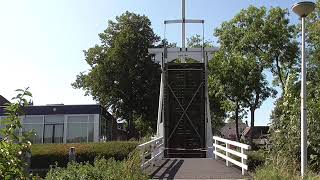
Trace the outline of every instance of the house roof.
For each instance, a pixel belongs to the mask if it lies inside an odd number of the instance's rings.
[[[258,138],[262,135],[268,134],[269,132],[269,126],[254,126],[254,128],[248,127],[243,131],[243,135],[246,137],[250,136],[251,131],[253,134],[253,138]],[[253,132],[252,130],[253,128]]]
[[[250,127],[246,127],[243,132],[244,137],[245,136],[249,133],[250,129]]]
[[[0,106],[4,106],[6,103],[10,103],[8,100],[1,95],[0,96]]]
[[[25,115],[47,115],[66,114],[101,114],[102,112],[102,106],[101,106],[98,104],[93,104],[91,105],[54,105],[34,106],[28,106],[24,111]],[[5,111],[3,107],[0,107],[0,116],[4,116],[5,115]]]

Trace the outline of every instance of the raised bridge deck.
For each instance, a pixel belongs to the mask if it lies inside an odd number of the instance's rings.
[[[225,161],[218,160],[207,158],[172,158],[168,159],[163,159],[156,162],[154,166],[151,166],[144,170],[148,175],[152,179],[246,179],[247,177],[242,175],[241,171],[242,170],[234,166],[227,167]]]

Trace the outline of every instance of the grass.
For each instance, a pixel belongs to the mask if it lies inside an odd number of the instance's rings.
[[[299,164],[285,157],[277,156],[271,158],[270,162],[266,162],[264,165],[257,168],[253,175],[253,178],[257,180],[302,180],[300,179],[309,180],[320,180],[320,175],[310,171],[306,173],[306,174],[303,178],[300,176],[300,172],[298,168],[296,167],[299,167]]]

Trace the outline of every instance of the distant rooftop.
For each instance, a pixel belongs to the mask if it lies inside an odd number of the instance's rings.
[[[46,115],[65,114],[98,114],[102,113],[103,108],[99,104],[83,105],[64,105],[58,104],[60,105],[54,105],[30,106],[26,107],[26,108],[24,111],[26,115]],[[4,116],[5,115],[5,111],[3,107],[0,107],[0,116]]]
[[[1,95],[0,96],[0,106],[4,106],[6,103],[10,103],[10,101],[9,101]]]

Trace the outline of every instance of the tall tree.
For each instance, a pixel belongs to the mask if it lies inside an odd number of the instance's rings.
[[[224,50],[230,53],[241,53],[251,63],[255,64],[250,71],[252,72],[248,77],[248,83],[252,84],[246,89],[247,97],[246,103],[251,112],[251,126],[254,127],[254,113],[257,108],[259,108],[263,101],[271,95],[275,95],[275,91],[268,85],[264,73],[270,69],[274,76],[274,83],[280,86],[283,92],[285,91],[285,85],[290,74],[295,72],[298,66],[297,55],[298,50],[297,43],[294,39],[295,35],[295,29],[293,25],[289,25],[288,12],[286,9],[276,8],[272,8],[268,10],[264,7],[259,8],[251,6],[249,8],[242,10],[234,18],[227,22],[224,22],[220,28],[216,29],[215,34],[219,39],[219,43]]]
[[[236,136],[238,141],[240,141],[240,135],[238,127],[240,121],[246,111],[245,109],[252,98],[256,84],[261,85],[261,83],[266,83],[264,78],[258,76],[258,78],[255,77],[256,73],[255,66],[256,68],[256,63],[251,59],[247,59],[239,53],[233,52],[231,53],[221,48],[215,55],[213,59],[210,63],[210,79],[213,79],[213,85],[219,88],[219,91],[217,93],[224,97],[223,106],[226,111],[230,112],[229,115],[235,120],[236,130]],[[255,88],[263,90],[263,87],[257,87]]]
[[[306,18],[306,26],[307,32],[306,36],[307,42],[307,106],[307,127],[308,141],[307,145],[308,155],[308,167],[318,173],[320,172],[319,168],[320,164],[320,136],[319,138],[320,130],[320,62],[320,1],[318,0],[315,11]],[[281,98],[277,100],[276,105],[272,113],[271,130],[271,140],[274,153],[277,153],[277,156],[286,156],[296,161],[300,161],[300,120],[301,116],[300,111],[300,92],[301,82],[299,78],[299,72],[290,74],[288,83],[286,83],[286,91]],[[301,27],[301,23],[297,26]]]
[[[231,20],[227,22],[224,22],[220,28],[216,29],[215,34],[219,39],[221,46],[230,51],[237,51],[241,52],[246,56],[250,55],[256,58],[261,70],[270,69],[274,76],[274,83],[282,88],[282,91],[285,91],[284,87],[289,74],[291,72],[297,69],[298,64],[297,57],[298,50],[297,41],[295,41],[295,26],[289,24],[288,13],[288,9],[275,8],[271,8],[268,12],[265,7],[258,8],[251,5],[249,8],[242,10]]]
[[[151,23],[148,17],[129,12],[125,12],[121,16],[117,16],[115,21],[108,21],[108,28],[99,34],[101,44],[95,46],[84,51],[86,62],[91,66],[87,73],[81,73],[77,76],[76,81],[71,85],[75,88],[79,88],[85,90],[86,94],[92,95],[94,99],[107,108],[111,109],[117,117],[126,119],[128,123],[128,138],[139,136],[134,125],[134,118],[137,117],[141,122],[141,118],[149,127],[156,128],[157,106],[158,96],[160,76],[160,68],[158,64],[154,63],[148,53],[148,48],[153,47],[155,43],[159,41],[159,37],[154,33],[151,27]]]
[[[239,91],[239,89],[244,89],[246,85],[246,82],[244,78],[247,71],[245,65],[241,59],[243,57],[230,56],[221,49],[214,55],[213,60],[209,64],[210,73],[209,76],[212,81],[211,87],[215,89],[209,89],[217,92],[214,94],[222,96],[224,100],[223,99],[222,105],[224,110],[228,112],[234,112],[228,114],[234,116],[235,123],[236,127],[236,135],[237,141],[240,141],[239,128],[238,130],[239,118],[239,113],[241,104],[243,104],[243,99],[244,91]]]

